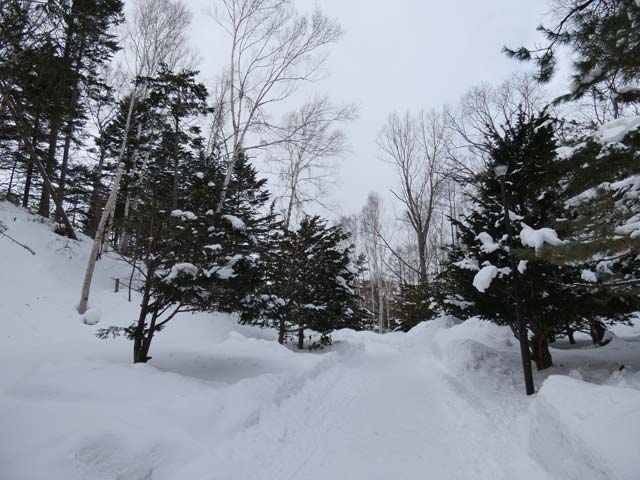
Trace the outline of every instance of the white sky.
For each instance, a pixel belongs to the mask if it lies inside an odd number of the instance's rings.
[[[430,108],[454,103],[468,88],[483,82],[500,83],[514,72],[528,67],[506,57],[501,51],[503,45],[517,46],[530,45],[538,38],[535,28],[542,20],[547,7],[547,0],[316,0],[293,0],[299,9],[305,10],[317,5],[327,14],[340,22],[345,32],[344,37],[333,47],[328,66],[330,77],[313,85],[310,91],[329,95],[336,101],[355,102],[360,107],[360,118],[348,127],[352,151],[341,162],[339,183],[334,188],[333,202],[340,206],[338,213],[353,213],[361,208],[369,191],[378,191],[386,200],[395,180],[391,168],[379,159],[375,138],[387,115],[394,110]],[[195,15],[191,35],[193,43],[202,59],[200,67],[203,78],[211,78],[224,68],[227,52],[225,38],[213,20],[204,13],[216,0],[186,0]]]

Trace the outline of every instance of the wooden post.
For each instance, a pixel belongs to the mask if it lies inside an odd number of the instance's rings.
[[[119,278],[115,278],[115,288],[114,293],[118,293],[119,291],[120,284],[120,280]]]

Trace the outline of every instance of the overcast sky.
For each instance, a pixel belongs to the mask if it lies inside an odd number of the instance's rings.
[[[379,191],[386,200],[395,180],[391,168],[379,159],[375,138],[387,115],[393,111],[415,110],[453,104],[468,88],[483,82],[500,83],[516,71],[528,68],[500,53],[503,45],[530,45],[537,37],[535,28],[542,20],[547,7],[546,0],[393,0],[293,0],[300,9],[307,10],[315,5],[342,25],[346,35],[332,48],[328,66],[330,77],[312,86],[314,91],[331,96],[336,101],[355,102],[360,107],[360,118],[348,127],[352,152],[341,161],[339,182],[334,189],[333,202],[341,206],[339,213],[351,213],[360,209],[369,191]],[[191,36],[202,61],[200,68],[204,78],[212,78],[225,66],[226,43],[214,21],[204,13],[216,0],[186,0],[195,15]]]

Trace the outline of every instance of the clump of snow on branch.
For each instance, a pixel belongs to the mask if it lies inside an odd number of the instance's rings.
[[[497,244],[489,233],[485,232],[481,232],[481,233],[477,235],[476,240],[480,241],[482,245],[480,249],[486,253],[491,253],[495,251],[501,247]]]
[[[526,260],[520,260],[518,264],[517,269],[520,274],[524,274],[527,268],[528,261]]]
[[[467,270],[477,271],[480,269],[477,259],[472,259],[466,258],[462,260],[461,260],[452,264],[456,266],[456,267]]]
[[[197,220],[198,217],[192,212],[188,211],[177,210],[173,210],[171,213],[172,218],[173,217],[177,217],[183,220]]]
[[[615,233],[619,235],[627,235],[634,239],[640,239],[640,213],[630,218],[625,224],[620,226],[615,229]]]
[[[487,265],[482,268],[475,276],[473,281],[473,285],[479,292],[484,293],[490,286],[493,280],[497,277],[499,272],[497,267],[493,265]]]
[[[337,276],[335,280],[336,280],[336,284],[337,284],[350,294],[354,293],[353,289],[349,286],[346,280],[341,276]]]
[[[239,218],[235,216],[226,214],[228,215],[222,215],[222,218],[226,220],[231,224],[234,229],[239,230],[244,230],[246,227],[245,223]]]
[[[602,125],[598,131],[594,134],[594,138],[600,143],[604,145],[621,142],[628,133],[640,127],[640,116],[631,116],[617,119]]]
[[[537,251],[543,247],[545,243],[554,246],[560,245],[564,243],[558,236],[556,231],[550,228],[534,229],[523,223],[522,226],[523,227],[520,233],[520,239],[523,246],[527,246],[533,248]]]
[[[195,277],[199,271],[197,267],[191,263],[186,262],[184,263],[178,263],[172,266],[167,276],[163,278],[163,282],[170,282],[177,278],[180,273]]]
[[[583,280],[590,283],[596,283],[598,279],[596,273],[591,270],[585,269],[586,270],[582,270],[581,275],[582,280]]]

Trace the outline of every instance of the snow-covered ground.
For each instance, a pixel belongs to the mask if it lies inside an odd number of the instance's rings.
[[[0,236],[0,480],[178,480],[451,479],[586,480],[640,479],[640,328],[620,327],[609,346],[594,349],[581,337],[577,348],[558,341],[552,351],[556,367],[535,376],[539,393],[527,399],[523,393],[517,344],[508,329],[475,320],[460,324],[449,317],[422,324],[410,332],[381,335],[368,332],[339,331],[334,336],[334,346],[321,353],[296,352],[274,343],[274,332],[238,326],[232,316],[188,315],[178,318],[153,340],[150,364],[131,366],[131,344],[124,339],[99,340],[93,335],[99,326],[128,325],[136,316],[136,301],[128,303],[126,288],[114,294],[112,277],[126,277],[127,267],[110,257],[100,260],[90,301],[96,326],[85,325],[75,312],[89,241],[74,242],[52,234],[50,227],[11,205],[0,203],[0,220],[9,226],[8,234],[34,248],[36,256]]]

